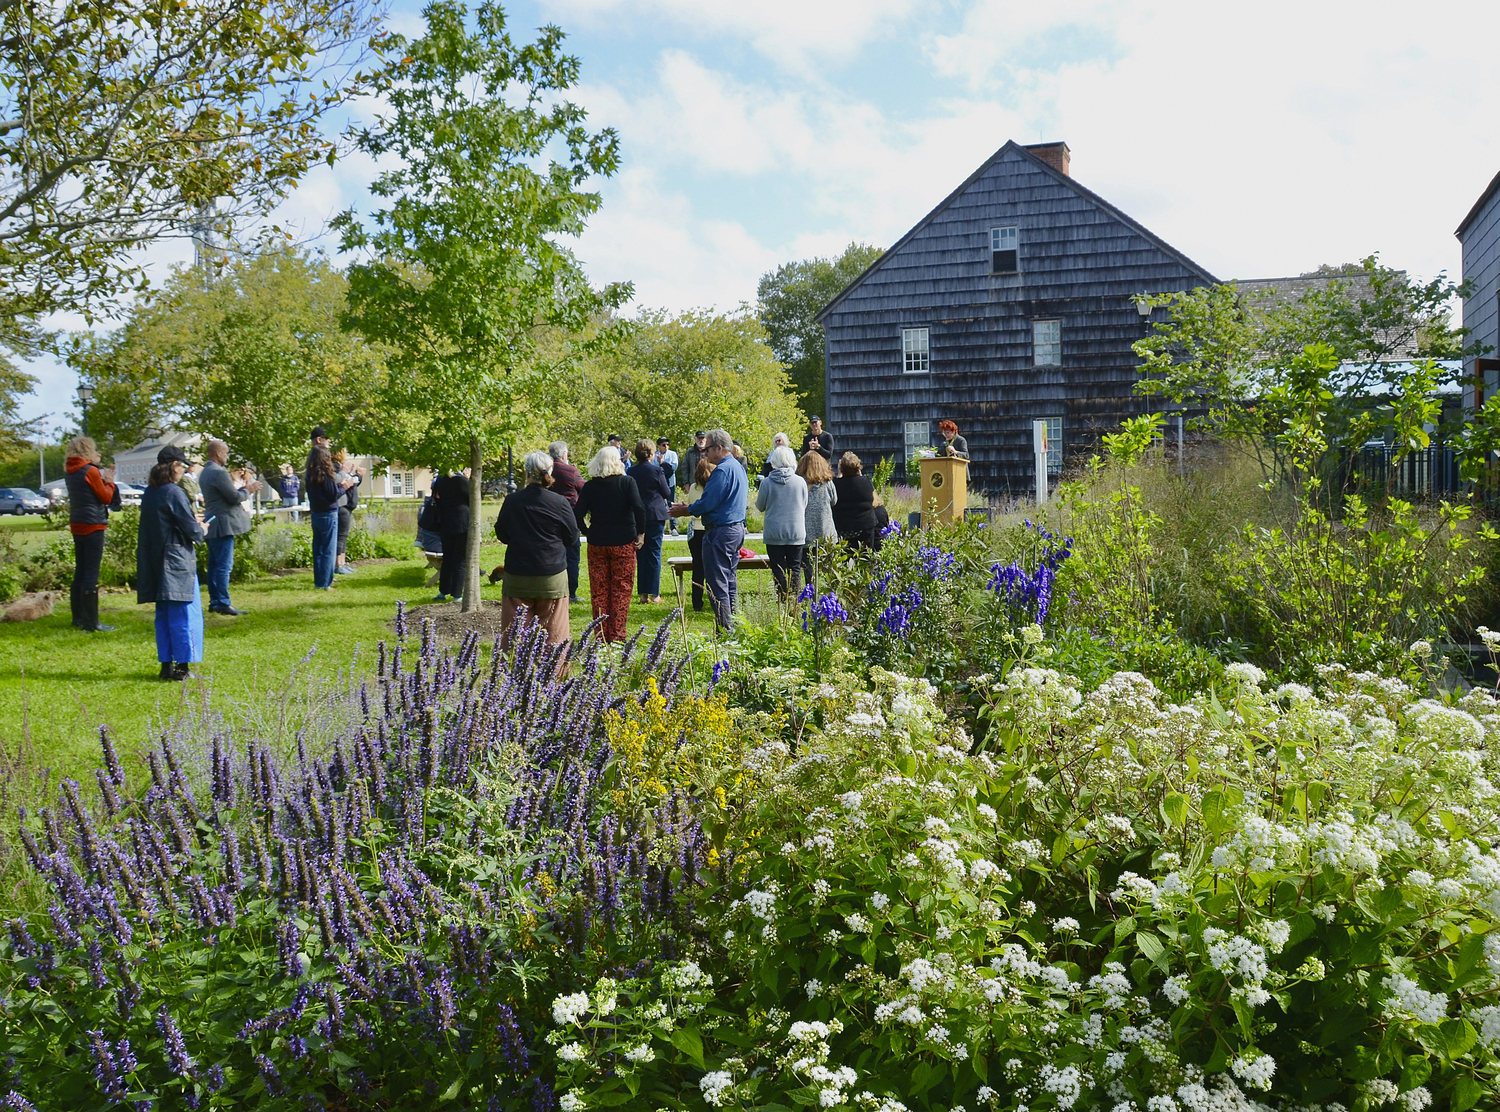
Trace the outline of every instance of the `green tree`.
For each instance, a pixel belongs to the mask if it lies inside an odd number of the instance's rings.
[[[333,156],[334,147],[316,128],[322,115],[365,87],[357,71],[378,18],[365,0],[191,0],[59,0],[55,3],[0,0],[0,241],[0,318],[96,306],[128,290],[141,273],[132,251],[161,234],[178,233],[222,200],[225,216],[266,210],[290,190],[312,163]]]
[[[697,429],[724,427],[754,452],[779,430],[795,436],[803,420],[786,371],[767,342],[765,328],[746,308],[734,313],[643,311],[631,322],[622,341],[584,360],[560,403],[554,427],[575,444],[580,461],[587,449],[602,446],[610,432],[627,437],[668,435],[680,449]]]
[[[1476,348],[1466,344],[1468,332],[1451,324],[1452,300],[1466,295],[1469,285],[1452,283],[1443,276],[1421,284],[1369,257],[1357,263],[1323,268],[1308,277],[1330,278],[1289,300],[1263,289],[1226,284],[1152,296],[1147,302],[1169,311],[1135,347],[1145,373],[1136,390],[1207,410],[1201,424],[1256,456],[1268,481],[1294,481],[1297,474],[1325,475],[1334,456],[1353,450],[1382,428],[1392,429],[1399,455],[1428,445],[1427,425],[1437,420],[1436,392],[1462,374],[1439,367],[1435,361],[1455,359]],[[1318,460],[1304,460],[1290,432],[1316,418]]]
[[[763,275],[758,286],[759,314],[776,357],[787,366],[794,386],[807,412],[825,414],[826,402],[824,371],[824,332],[814,317],[883,253],[882,249],[852,242],[838,258],[817,258],[787,263]]]
[[[588,133],[583,110],[561,96],[578,81],[579,60],[562,52],[563,33],[549,25],[531,45],[512,43],[501,7],[484,3],[473,13],[473,33],[465,27],[469,12],[456,0],[438,0],[424,9],[428,32],[418,40],[392,35],[387,50],[395,61],[379,83],[391,111],[355,135],[359,148],[380,161],[399,160],[371,185],[374,195],[392,200],[368,228],[352,211],[337,218],[345,250],[362,252],[368,259],[350,268],[350,325],[368,337],[390,345],[393,381],[383,400],[398,419],[389,426],[388,451],[409,462],[452,466],[468,461],[473,497],[463,609],[479,606],[480,493],[487,447],[508,443],[536,427],[549,408],[557,377],[577,346],[570,338],[542,349],[542,337],[581,337],[592,321],[630,297],[628,285],[593,291],[562,237],[578,235],[600,204],[599,194],[581,188],[593,177],[612,174],[618,166],[618,138],[612,130]]]
[[[324,422],[352,448],[364,448],[360,433],[374,423],[370,413],[384,386],[385,370],[381,350],[340,328],[347,305],[347,282],[341,272],[317,255],[286,249],[242,256],[206,285],[198,268],[179,268],[160,291],[141,299],[118,332],[81,338],[69,361],[96,390],[89,421],[98,438],[124,446],[141,440],[152,427],[179,426],[224,438],[236,460],[247,461],[271,477],[282,462],[301,462],[311,425]]]

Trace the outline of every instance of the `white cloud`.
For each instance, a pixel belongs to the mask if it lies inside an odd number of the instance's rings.
[[[606,26],[619,27],[654,21],[674,23],[695,34],[713,34],[744,41],[778,65],[803,70],[812,57],[847,60],[917,12],[934,7],[932,0],[760,0],[748,4],[742,0],[544,0],[542,8],[562,25]]]

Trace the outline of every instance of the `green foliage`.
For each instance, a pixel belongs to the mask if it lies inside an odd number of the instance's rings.
[[[578,235],[602,202],[585,184],[618,169],[618,138],[612,130],[588,133],[583,110],[564,96],[578,80],[579,62],[562,51],[563,34],[556,26],[543,28],[536,42],[519,47],[510,39],[500,7],[482,3],[472,15],[456,0],[436,0],[423,9],[428,31],[419,40],[393,34],[382,48],[390,61],[377,86],[390,111],[353,135],[359,150],[382,162],[397,161],[370,185],[373,195],[391,202],[366,225],[351,210],[336,218],[344,249],[363,256],[350,270],[348,326],[391,349],[392,382],[380,400],[390,418],[371,431],[385,442],[385,455],[422,465],[469,466],[475,495],[464,596],[465,610],[478,606],[481,520],[478,503],[487,445],[510,443],[540,428],[549,412],[557,378],[574,354],[573,338],[631,296],[628,284],[594,291],[563,238]],[[545,334],[553,343],[546,353],[537,341]]]
[[[79,0],[41,6],[17,2],[0,6],[0,34],[7,46],[0,58],[0,115],[9,123],[0,136],[0,160],[7,168],[0,209],[0,318],[107,304],[141,279],[138,247],[197,220],[211,226],[217,218],[266,212],[290,191],[310,167],[336,153],[317,125],[323,114],[369,87],[357,73],[367,39],[377,32],[377,13],[359,0],[234,0],[210,5],[128,0],[104,8]],[[213,205],[231,198],[232,211],[216,215]]]
[[[1139,392],[1208,407],[1203,425],[1258,458],[1267,480],[1288,480],[1296,468],[1292,455],[1310,452],[1307,442],[1290,437],[1293,426],[1315,420],[1322,435],[1310,471],[1319,477],[1331,474],[1339,455],[1357,448],[1375,433],[1389,427],[1398,456],[1428,443],[1423,425],[1438,413],[1437,389],[1458,377],[1432,363],[1480,350],[1464,342],[1468,332],[1451,326],[1452,301],[1467,294],[1469,285],[1450,283],[1444,275],[1422,285],[1370,257],[1357,264],[1309,276],[1332,279],[1312,286],[1293,300],[1281,300],[1271,292],[1227,284],[1147,298],[1150,305],[1170,310],[1134,348],[1143,361]],[[1414,370],[1398,358],[1408,355],[1416,361]]]
[[[139,299],[123,327],[111,335],[80,338],[69,359],[96,392],[89,423],[99,436],[127,446],[143,439],[152,426],[197,429],[227,441],[233,459],[250,462],[265,475],[275,476],[284,461],[301,467],[311,426],[324,423],[356,450],[371,446],[360,438],[387,383],[382,351],[343,331],[340,323],[347,306],[347,281],[323,258],[291,249],[270,249],[242,257],[221,269],[211,284],[195,269],[177,269],[162,289]]]
[[[853,242],[836,258],[814,258],[785,264],[761,276],[758,286],[759,315],[778,360],[788,368],[794,390],[804,411],[826,415],[824,368],[824,338],[822,326],[813,318],[883,253],[882,249]]]
[[[592,448],[602,447],[610,433],[620,433],[627,438],[668,436],[679,448],[691,443],[694,430],[723,426],[749,447],[768,443],[777,431],[793,432],[803,423],[787,375],[768,346],[761,322],[744,312],[721,314],[695,310],[675,315],[644,309],[627,327],[622,341],[581,360],[577,373],[556,394],[557,416],[549,428],[574,445],[574,459],[583,462]]]

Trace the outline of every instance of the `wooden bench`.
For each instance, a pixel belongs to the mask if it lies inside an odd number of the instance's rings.
[[[666,562],[668,569],[674,573],[675,577],[677,597],[679,609],[686,610],[686,599],[684,589],[684,577],[692,572],[692,556],[687,557],[669,557]],[[755,555],[750,557],[742,557],[738,563],[738,571],[751,570],[769,570],[771,566],[768,556],[762,555]]]

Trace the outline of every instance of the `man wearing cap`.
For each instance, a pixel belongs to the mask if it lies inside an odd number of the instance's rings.
[[[834,439],[831,434],[823,430],[821,416],[814,415],[809,418],[809,430],[803,441],[800,455],[804,455],[809,451],[815,451],[831,464],[833,459],[835,446]]]
[[[178,484],[189,463],[179,446],[162,447],[150,474],[149,485],[142,497],[137,542],[137,603],[155,605],[155,629],[161,680],[183,681],[192,677],[190,665],[203,660],[203,616],[196,570],[197,564],[195,546],[206,538],[187,496]]]
[[[707,444],[707,433],[703,430],[697,430],[694,435],[694,446],[688,449],[684,454],[683,466],[679,472],[677,485],[684,491],[693,484],[698,462],[705,452]]]
[[[623,437],[619,434],[611,434],[607,440],[607,444],[619,452],[622,461],[628,469],[631,463],[629,454],[623,446]]]
[[[249,482],[244,488],[237,488],[227,469],[229,450],[224,440],[211,439],[205,453],[207,461],[199,479],[207,525],[209,607],[211,613],[237,616],[244,612],[232,605],[229,595],[229,583],[234,561],[235,538],[250,531],[252,522],[243,504],[263,485],[258,481]]]

